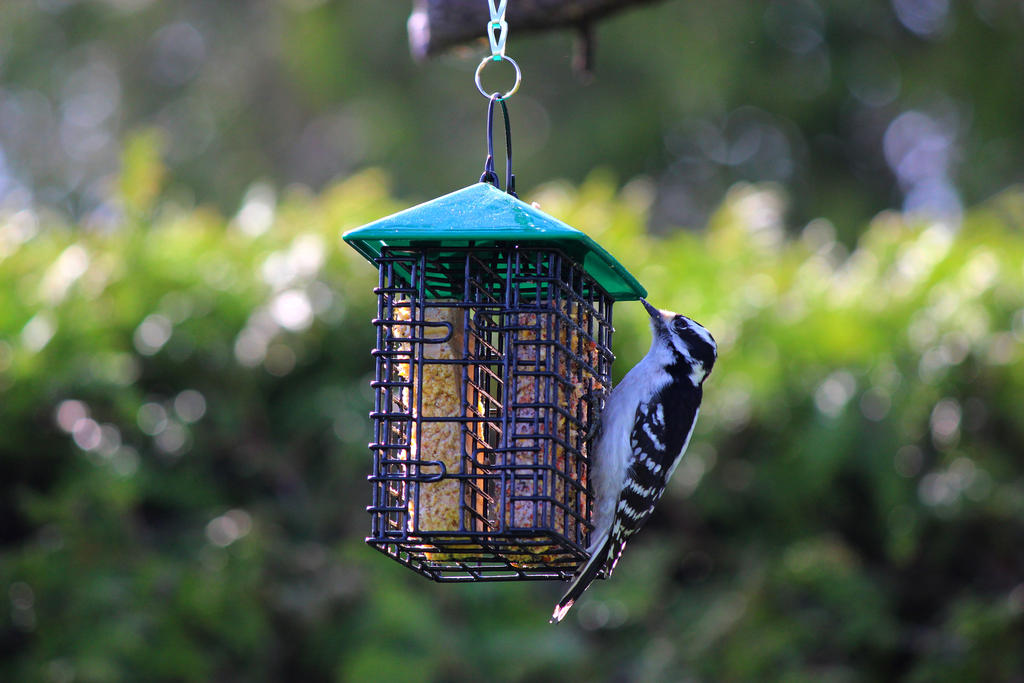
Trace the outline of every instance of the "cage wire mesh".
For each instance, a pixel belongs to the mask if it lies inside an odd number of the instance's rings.
[[[487,247],[384,247],[376,260],[379,270],[375,390],[371,525],[368,543],[416,571],[437,581],[568,579],[587,554],[592,507],[587,436],[602,402],[600,392],[610,387],[612,318],[612,299],[578,263],[558,249],[510,245]]]

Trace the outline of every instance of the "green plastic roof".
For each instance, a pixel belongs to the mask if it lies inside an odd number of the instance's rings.
[[[384,246],[402,247],[427,243],[437,246],[490,246],[498,243],[539,244],[553,245],[575,258],[614,300],[635,300],[647,296],[645,288],[609,253],[588,236],[553,217],[486,183],[478,183],[346,232],[342,238],[372,263]]]

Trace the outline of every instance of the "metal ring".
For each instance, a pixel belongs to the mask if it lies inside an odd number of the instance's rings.
[[[475,73],[475,83],[478,90],[484,97],[490,99],[493,95],[484,90],[481,83],[481,74],[487,63],[494,61],[507,61],[513,65],[516,75],[516,79],[512,88],[505,93],[499,96],[499,99],[508,99],[517,92],[520,86],[522,78],[520,68],[516,61],[510,57],[503,55],[485,56],[478,66]]]

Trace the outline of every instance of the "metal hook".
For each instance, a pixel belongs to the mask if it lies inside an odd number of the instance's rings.
[[[520,67],[514,59],[505,55],[498,54],[491,56],[485,56],[481,61],[476,70],[474,78],[477,89],[484,97],[491,98],[493,95],[485,91],[481,83],[481,75],[483,70],[489,62],[500,61],[506,61],[512,64],[515,70],[516,78],[514,85],[506,92],[500,96],[501,101],[507,99],[514,95],[518,90],[520,86],[522,78]]]

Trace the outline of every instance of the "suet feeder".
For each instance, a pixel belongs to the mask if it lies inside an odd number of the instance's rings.
[[[612,303],[646,296],[645,290],[610,254],[583,233],[483,181],[346,233],[343,239],[379,268],[374,381],[372,499],[370,545],[434,581],[568,579],[587,554],[592,512],[588,436],[611,380]]]

